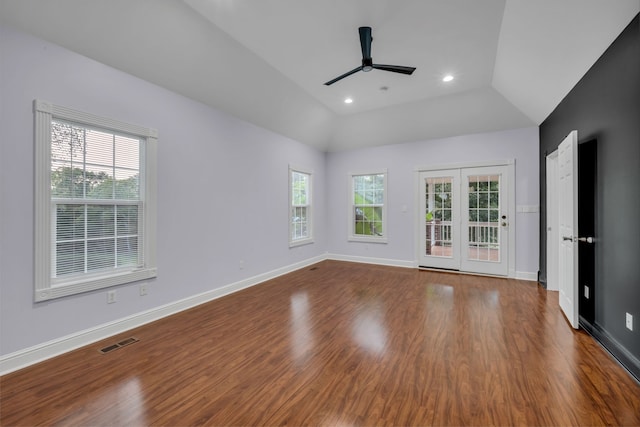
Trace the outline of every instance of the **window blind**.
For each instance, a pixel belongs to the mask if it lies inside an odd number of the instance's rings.
[[[56,119],[51,121],[51,171],[52,259],[52,278],[65,278],[73,275],[140,267],[143,261],[143,195],[141,191],[141,163],[143,141],[138,137],[99,128],[89,127],[76,123]]]
[[[296,241],[302,239],[306,239],[310,237],[309,216],[310,197],[309,193],[310,185],[310,175],[306,173],[291,170],[291,211],[290,234],[290,241]]]

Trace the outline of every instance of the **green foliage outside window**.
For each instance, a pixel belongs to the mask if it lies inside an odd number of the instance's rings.
[[[384,183],[384,174],[378,174],[376,175],[370,175],[354,176],[354,234],[364,236],[384,236],[383,223]]]

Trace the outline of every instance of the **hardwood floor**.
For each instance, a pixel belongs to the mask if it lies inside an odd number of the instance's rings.
[[[332,425],[640,425],[640,386],[585,332],[571,330],[558,308],[557,293],[544,291],[537,283],[331,261],[326,261],[279,278],[0,378],[1,425]],[[132,335],[141,341],[103,355],[97,350]]]

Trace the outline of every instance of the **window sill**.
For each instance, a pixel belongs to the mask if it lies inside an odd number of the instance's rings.
[[[348,237],[348,241],[353,242],[375,243],[387,244],[387,238],[385,237],[376,237],[358,236],[354,236],[352,235]]]
[[[45,288],[37,289],[34,298],[36,303],[62,297],[124,284],[152,278],[157,276],[157,268],[144,268],[136,270],[116,273],[115,274],[81,278],[71,281],[67,281],[56,283],[51,283],[51,287]]]
[[[308,238],[306,239],[301,239],[289,242],[289,247],[291,248],[315,243],[313,238]]]

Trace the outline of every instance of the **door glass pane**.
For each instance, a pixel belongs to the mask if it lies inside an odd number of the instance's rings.
[[[500,209],[500,175],[479,175],[468,177],[468,187],[469,201],[468,215],[469,221],[468,225],[469,243],[467,250],[467,256],[469,260],[480,261],[499,262],[501,258],[499,237],[500,231],[499,213]]]
[[[425,209],[426,233],[426,255],[430,256],[452,258],[452,185],[453,177],[435,177],[433,178],[426,178],[424,183],[426,204]]]

